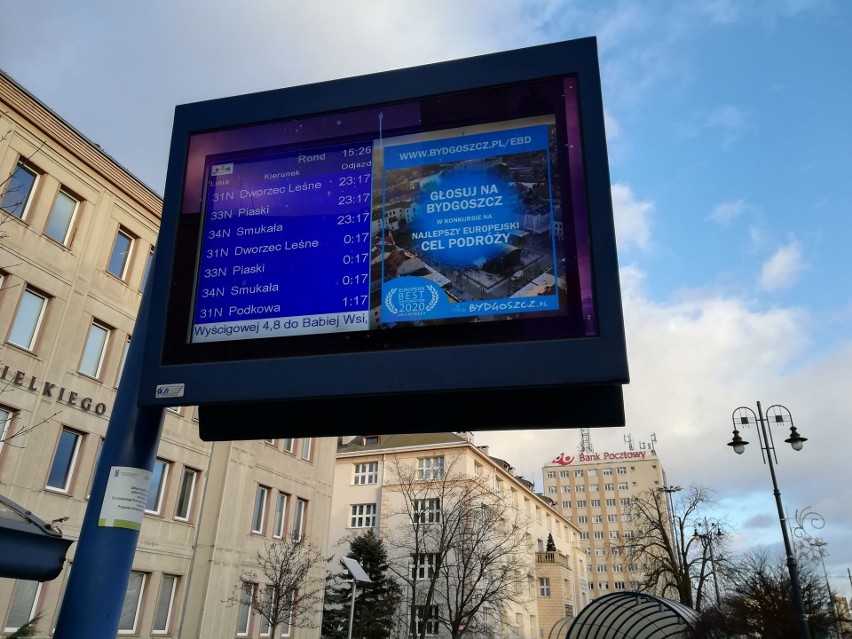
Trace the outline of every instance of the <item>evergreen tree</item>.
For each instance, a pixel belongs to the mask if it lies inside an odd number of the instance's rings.
[[[387,552],[381,539],[371,529],[351,539],[348,556],[358,561],[371,580],[371,583],[358,582],[357,586],[352,639],[389,639],[396,613],[402,597],[401,587],[389,574]],[[350,573],[344,570],[339,573],[331,575],[327,579],[321,636],[325,639],[347,639],[352,589]]]
[[[546,552],[556,552],[557,550],[552,534],[553,533],[548,533],[546,548]]]

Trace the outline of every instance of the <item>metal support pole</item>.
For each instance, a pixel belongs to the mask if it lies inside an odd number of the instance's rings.
[[[163,419],[163,407],[137,407],[149,304],[149,291],[150,277],[140,308],[97,468],[90,497],[60,609],[54,639],[116,639],[124,600],[140,531],[124,528],[99,526],[99,518],[111,469],[117,466],[151,471],[154,465]]]
[[[348,639],[352,639],[353,628],[354,620],[355,600],[356,596],[356,589],[357,581],[353,576],[352,585],[352,589],[350,611],[349,623],[348,634]]]
[[[757,401],[758,422],[761,429],[773,486],[773,493],[775,498],[785,549],[788,569],[790,576],[796,610],[798,614],[798,620],[799,632],[801,639],[810,639],[811,637],[801,590],[796,559],[795,558],[785,522],[785,517],[773,462],[774,452],[774,447],[767,431],[760,401]]]

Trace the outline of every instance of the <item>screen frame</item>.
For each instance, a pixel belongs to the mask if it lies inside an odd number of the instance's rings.
[[[164,210],[152,276],[152,311],[148,317],[140,404],[165,406],[373,396],[436,392],[447,393],[489,389],[546,388],[589,384],[620,385],[629,382],[618,272],[596,42],[593,37],[424,66],[183,105],[176,107],[164,200]],[[186,324],[187,317],[175,317],[169,295],[174,283],[172,273],[188,268],[195,270],[197,258],[176,246],[190,138],[197,133],[433,96],[565,76],[576,75],[589,227],[591,263],[598,332],[596,336],[446,346],[316,354],[233,361],[177,362],[164,363],[165,337],[175,322]]]

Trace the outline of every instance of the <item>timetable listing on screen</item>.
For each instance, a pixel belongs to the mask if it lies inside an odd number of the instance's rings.
[[[270,152],[242,157],[208,158],[200,255],[190,340],[196,342],[366,330],[368,314],[372,145],[370,141],[305,150]]]

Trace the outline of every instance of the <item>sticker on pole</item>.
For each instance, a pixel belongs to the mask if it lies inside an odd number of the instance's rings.
[[[155,397],[158,399],[179,398],[184,396],[185,384],[181,383],[177,383],[173,384],[165,384],[157,385],[155,392]]]
[[[149,495],[152,473],[148,470],[130,467],[115,466],[111,467],[99,518],[98,525],[102,527],[110,527],[140,530]]]

